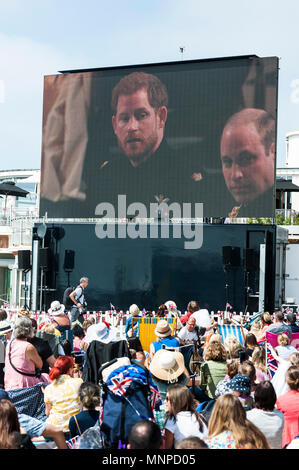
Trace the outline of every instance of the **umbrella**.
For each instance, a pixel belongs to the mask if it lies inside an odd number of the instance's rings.
[[[6,208],[7,196],[11,196],[26,197],[28,193],[29,192],[15,185],[15,182],[11,181],[7,181],[9,182],[4,182],[0,184],[0,194],[6,195],[5,196],[5,206],[4,211],[6,211]]]

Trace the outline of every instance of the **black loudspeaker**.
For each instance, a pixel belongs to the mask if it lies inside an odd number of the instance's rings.
[[[244,249],[243,255],[244,263],[244,270],[248,272],[256,270],[258,268],[258,264],[257,255],[254,249],[250,249],[246,248],[248,249]]]
[[[30,269],[31,268],[30,257],[30,250],[21,250],[19,251],[18,252],[18,265],[19,269],[26,270]]]
[[[240,265],[240,247],[224,246],[222,248],[222,254],[223,264],[228,267],[239,267]]]
[[[67,271],[72,271],[74,268],[74,262],[75,252],[72,250],[65,250],[65,254],[64,261],[63,269]]]
[[[41,268],[46,269],[50,267],[50,255],[51,255],[49,246],[46,248],[40,248],[39,257],[39,263]]]

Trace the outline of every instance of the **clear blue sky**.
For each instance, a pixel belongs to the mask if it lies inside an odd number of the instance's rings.
[[[43,75],[55,74],[59,70],[88,68],[182,60],[178,47],[185,46],[184,60],[254,54],[263,57],[277,55],[280,59],[278,106],[278,130],[277,167],[285,166],[285,137],[287,132],[299,129],[299,61],[298,32],[299,0],[252,0],[248,3],[237,0],[184,0],[116,0],[112,1],[90,0],[0,0],[0,152],[1,158],[0,169],[29,168],[40,168],[42,109]]]

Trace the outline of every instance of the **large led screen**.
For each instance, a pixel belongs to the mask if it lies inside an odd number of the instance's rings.
[[[162,203],[171,209],[175,217],[182,218],[196,216],[194,209],[197,203],[203,203],[203,217],[274,217],[274,179],[275,173],[278,64],[277,57],[260,58],[255,56],[109,68],[65,73],[44,77],[44,90],[40,215],[57,218],[95,218],[105,216],[122,219],[127,217],[127,208],[138,208],[136,215],[146,218],[154,217],[158,204]]]

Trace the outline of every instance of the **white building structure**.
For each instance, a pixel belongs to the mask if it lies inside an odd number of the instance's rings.
[[[31,250],[32,244],[32,228],[35,221],[38,217],[40,174],[40,170],[29,170],[10,170],[0,171],[0,184],[12,180],[17,186],[29,192],[25,198],[1,195],[0,204],[0,305],[6,305],[7,302],[12,308],[17,308],[24,305],[25,297],[25,275],[23,271],[19,269],[18,262],[18,250]],[[27,288],[30,284],[30,271],[27,276],[26,282]]]

